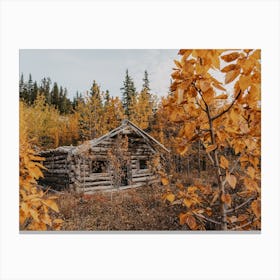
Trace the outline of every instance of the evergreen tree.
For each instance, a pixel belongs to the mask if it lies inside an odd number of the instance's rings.
[[[104,95],[105,103],[105,105],[109,103],[110,99],[110,95],[108,90],[107,89]]]
[[[79,102],[82,102],[83,99],[81,93],[80,94],[77,90],[76,93],[76,95],[73,99],[73,101],[72,106],[75,111],[77,107]]]
[[[24,77],[22,73],[21,76],[19,83],[19,91],[20,99],[26,102],[27,101],[27,97],[28,93],[27,90],[27,86],[25,82],[24,81]]]
[[[31,104],[33,104],[36,99],[38,91],[38,88],[36,80],[33,85],[33,87],[30,97]]]
[[[126,116],[129,118],[131,112],[130,111],[132,101],[136,96],[136,89],[134,85],[134,83],[132,79],[129,75],[128,73],[128,69],[127,68],[125,79],[123,83],[123,87],[121,88],[122,94],[122,101]]]
[[[90,90],[90,94],[91,96],[101,100],[101,96],[100,87],[96,82],[95,80],[94,80]]]
[[[51,79],[49,77],[47,78],[44,77],[41,81],[40,89],[39,89],[41,93],[43,93],[45,97],[46,101],[46,103],[50,105],[51,103],[51,96],[50,91],[51,83]]]
[[[150,91],[150,82],[148,78],[148,74],[147,70],[144,71],[144,75],[143,82],[144,82],[142,86],[142,91],[145,91],[145,89],[148,94]]]
[[[53,88],[51,92],[51,103],[56,107],[54,108],[60,109],[59,106],[60,108],[59,103],[60,103],[59,96],[60,98],[59,94],[59,90],[58,86],[56,82],[54,82],[54,84]]]

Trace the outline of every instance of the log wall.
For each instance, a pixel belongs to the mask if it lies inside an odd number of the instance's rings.
[[[114,138],[110,138],[103,141],[97,145],[80,154],[74,154],[70,152],[46,152],[41,155],[45,157],[45,160],[43,163],[47,170],[43,172],[45,177],[41,182],[45,185],[53,186],[57,190],[68,188],[74,189],[79,192],[83,192],[87,193],[99,190],[105,190],[116,189],[113,178],[114,170],[109,161],[108,153],[114,143],[115,139]],[[128,172],[127,185],[131,187],[145,185],[158,181],[158,177],[152,173],[150,169],[140,169],[139,161],[142,160],[150,161],[153,157],[153,153],[151,149],[144,139],[138,136],[129,135],[129,144],[127,153],[128,157],[128,164],[127,168]],[[93,161],[106,161],[108,162],[106,170],[99,173],[94,172],[92,167]]]

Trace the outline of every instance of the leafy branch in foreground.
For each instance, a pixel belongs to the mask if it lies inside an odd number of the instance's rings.
[[[261,80],[260,71],[260,50],[238,50],[234,51],[218,50],[180,50],[181,60],[175,61],[176,67],[172,75],[173,81],[171,88],[172,92],[164,105],[166,113],[170,121],[179,125],[179,131],[176,139],[177,150],[180,155],[187,155],[190,145],[200,140],[211,162],[217,187],[203,185],[185,186],[179,185],[179,189],[171,199],[170,192],[167,200],[173,203],[178,199],[186,206],[186,212],[180,215],[180,221],[187,224],[192,229],[204,229],[205,221],[213,221],[221,230],[250,229],[260,229],[261,212],[260,207],[260,171],[261,125],[260,84]],[[219,81],[215,77],[224,76],[224,82]],[[221,70],[221,60],[225,65]],[[167,179],[163,177],[165,185]],[[233,153],[227,153],[230,149]]]

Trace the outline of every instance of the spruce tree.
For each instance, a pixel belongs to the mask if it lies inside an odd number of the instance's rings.
[[[30,98],[31,100],[31,104],[33,104],[36,99],[38,91],[38,88],[36,80],[33,85],[33,87]]]
[[[51,102],[55,107],[55,108],[59,109],[59,90],[58,86],[56,82],[54,82],[54,84],[53,88],[51,92]]]
[[[50,91],[51,83],[51,79],[49,77],[47,78],[44,77],[41,81],[40,90],[40,92],[44,94],[46,101],[46,103],[50,105],[51,103],[51,96]]]
[[[130,110],[132,101],[136,96],[136,89],[134,85],[134,83],[132,79],[129,75],[128,73],[128,69],[127,68],[125,79],[123,83],[123,87],[121,88],[122,94],[122,101],[125,113],[128,118],[129,118],[130,114]]]
[[[144,82],[142,86],[142,91],[146,90],[147,93],[150,93],[150,82],[148,78],[148,74],[147,70],[144,71],[144,75],[143,82]]]
[[[26,102],[27,100],[27,86],[25,82],[24,81],[24,77],[22,72],[21,77],[19,83],[19,91],[20,99]]]

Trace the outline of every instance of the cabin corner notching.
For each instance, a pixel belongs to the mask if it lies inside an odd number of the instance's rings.
[[[66,189],[72,189],[81,192],[89,193],[99,190],[106,190],[141,186],[157,182],[160,180],[151,167],[151,162],[154,157],[169,152],[164,146],[148,134],[126,119],[120,126],[99,138],[88,141],[76,147],[73,146],[59,147],[55,149],[41,152],[40,155],[45,158],[44,165],[47,169],[44,172],[44,178],[40,180],[40,184],[51,186],[57,190]]]

